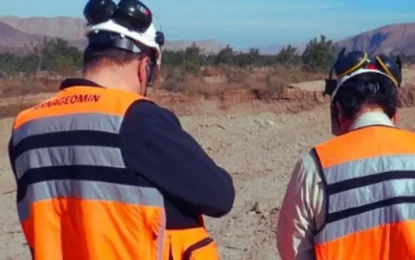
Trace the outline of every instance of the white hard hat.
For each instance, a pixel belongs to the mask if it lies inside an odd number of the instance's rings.
[[[162,57],[161,51],[161,47],[164,43],[164,34],[160,31],[156,31],[155,27],[153,23],[152,14],[151,10],[139,0],[121,0],[117,5],[111,0],[89,0],[84,9],[84,16],[88,22],[84,33],[89,41],[89,46],[110,46],[136,53],[143,53],[149,55],[151,59],[150,67],[149,82],[156,78],[160,69]]]
[[[142,33],[132,30],[117,23],[112,19],[105,22],[93,25],[88,25],[85,29],[85,35],[87,36],[93,33],[97,33],[102,31],[106,31],[111,32],[118,34],[122,37],[126,37],[143,45],[153,49],[156,55],[155,57],[157,65],[160,66],[161,64],[161,60],[162,56],[161,52],[161,48],[159,44],[156,40],[157,38],[157,32],[155,28],[153,23],[149,26],[147,30]]]
[[[368,73],[376,74],[384,76],[388,78],[397,85],[398,84],[396,80],[389,75],[377,69],[367,68],[360,68],[352,73],[336,79],[337,81],[337,85],[331,97],[331,100],[333,100],[341,86],[348,80],[352,78],[361,74],[370,74]]]
[[[372,76],[376,77],[387,78],[398,88],[400,87],[402,80],[402,64],[399,56],[395,61],[383,54],[376,55],[373,60],[369,59],[369,54],[361,51],[353,51],[345,55],[345,48],[344,48],[339,54],[329,74],[329,78],[326,79],[325,94],[330,94],[332,102],[340,88],[344,86],[347,81],[359,75],[366,74],[370,77]],[[332,73],[335,72],[336,78],[332,78]]]

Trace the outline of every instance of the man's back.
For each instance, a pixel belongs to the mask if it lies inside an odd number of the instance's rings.
[[[118,135],[124,115],[130,104],[136,100],[139,96],[120,91],[85,87],[74,87],[63,91],[55,97],[39,105],[20,114],[15,122],[13,139],[15,164],[18,183],[18,199],[19,216],[30,244],[34,244],[36,249],[35,255],[40,259],[93,259],[104,256],[108,259],[128,259],[140,252],[140,258],[147,252],[147,258],[151,260],[153,235],[162,242],[165,225],[163,213],[163,198],[159,191],[127,170],[120,151]],[[148,225],[154,226],[154,234],[146,233]],[[136,239],[137,235],[143,238]]]
[[[16,175],[18,190],[17,198],[19,215],[26,237],[36,259],[167,259],[171,236],[169,229],[193,231],[191,236],[178,232],[181,237],[180,244],[173,243],[179,255],[192,244],[207,239],[208,235],[200,218],[201,214],[220,215],[229,210],[229,199],[233,200],[233,187],[228,186],[231,182],[225,171],[215,165],[201,150],[189,135],[185,134],[173,118],[164,120],[158,113],[165,113],[140,95],[118,90],[105,89],[90,82],[75,80],[86,85],[80,87],[67,81],[61,92],[49,100],[19,114],[15,122],[9,150],[13,169]],[[223,191],[230,195],[225,207],[211,193],[209,189]],[[205,251],[206,259],[216,259],[216,248],[212,242]],[[194,160],[188,165],[176,165],[180,160]],[[137,109],[147,116],[147,110],[152,112],[148,117],[138,116]],[[179,149],[178,155],[164,149]],[[188,179],[201,173],[206,176],[195,179]],[[163,124],[171,126],[165,129],[157,130]],[[172,132],[173,138],[161,130]],[[163,142],[162,146],[149,135]],[[214,185],[209,184],[209,177],[214,181]],[[201,185],[207,189],[199,192]],[[190,180],[194,185],[186,185]],[[186,187],[178,186],[182,182]],[[158,125],[152,124],[155,119]]]
[[[315,150],[318,159],[327,197],[327,212],[325,216],[325,224],[315,237],[317,259],[415,259],[415,253],[415,133],[387,126],[370,126],[355,130],[317,146]]]

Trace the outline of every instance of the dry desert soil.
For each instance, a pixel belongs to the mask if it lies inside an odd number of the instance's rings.
[[[275,244],[275,235],[274,231],[279,212],[279,207],[284,194],[292,170],[299,157],[314,145],[331,137],[327,103],[324,103],[299,113],[277,113],[271,109],[266,110],[274,112],[263,112],[252,108],[250,113],[237,113],[233,111],[221,114],[181,116],[180,119],[185,129],[193,135],[218,164],[228,170],[232,175],[237,192],[234,206],[231,212],[225,217],[218,219],[207,218],[208,229],[219,245],[220,253],[223,260],[272,260],[279,259]],[[12,118],[0,120],[0,259],[30,259],[16,214],[14,179],[10,170],[6,149],[11,127]],[[403,108],[401,112],[400,126],[413,130],[415,108]],[[278,105],[270,103],[268,108]]]

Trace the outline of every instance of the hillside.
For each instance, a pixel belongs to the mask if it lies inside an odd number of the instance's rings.
[[[0,22],[0,47],[4,49],[19,48],[23,47],[31,42],[39,38],[39,36],[26,33],[19,31],[7,24],[2,22]]]
[[[0,17],[0,21],[9,25],[25,33],[29,33],[43,35],[51,37],[57,37],[68,40],[77,40],[83,38],[83,27],[86,22],[82,19],[78,18],[64,17],[55,17],[51,18],[37,17],[21,18],[13,16],[3,16],[5,17]]]
[[[22,18],[11,16],[6,16],[4,17],[0,17],[0,51],[6,50],[16,50],[16,47],[23,47],[33,41],[43,36],[63,38],[67,40],[73,45],[82,48],[86,45],[86,41],[83,35],[83,27],[85,23],[83,19],[67,17],[58,17],[48,18],[42,17]],[[166,40],[165,50],[175,50],[184,49],[189,46],[194,42],[206,53],[217,52],[225,47],[227,45],[217,40],[212,40],[192,41],[188,40],[184,41],[170,41]]]
[[[81,48],[85,46],[86,42],[83,35],[84,20],[80,18],[64,17],[55,17],[51,18],[39,17],[22,18],[13,16],[0,17],[0,51],[9,50],[15,50],[24,46],[42,36],[55,37],[66,39],[72,44]],[[336,43],[338,47],[347,47],[347,49],[359,49],[367,51],[373,54],[382,52],[385,53],[403,53],[409,55],[415,55],[415,23],[409,23],[405,24],[397,24],[385,26],[374,30],[361,33],[357,35],[346,38]],[[205,53],[215,53],[226,46],[226,44],[216,40],[210,39],[209,40],[195,41],[197,45],[203,49]],[[172,41],[168,41],[168,34],[165,49],[176,50],[183,49],[191,45],[194,41],[190,40]],[[276,54],[281,48],[283,44],[276,44],[264,46],[252,46],[260,49],[262,53],[271,54]],[[304,47],[304,44],[295,44],[301,51]]]
[[[337,45],[340,47],[345,47],[348,49],[358,49],[367,51],[372,54],[385,53],[399,54],[403,53],[407,55],[415,55],[415,23],[407,23],[405,24],[397,24],[385,26],[350,37],[338,42]]]

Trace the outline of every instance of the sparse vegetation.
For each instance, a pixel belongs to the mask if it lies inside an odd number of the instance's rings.
[[[314,64],[312,60],[319,55],[324,55],[324,63],[317,61],[322,69],[328,69],[326,65],[333,60],[334,45],[332,41],[328,41],[322,35],[320,40],[314,39],[308,44],[303,56],[298,49],[290,45],[286,46],[278,53],[274,55],[262,55],[258,49],[250,49],[248,53],[235,52],[232,47],[228,46],[223,49],[216,54],[205,55],[199,47],[194,44],[184,50],[177,51],[163,50],[163,61],[164,67],[179,67],[187,73],[199,73],[202,66],[210,66],[215,67],[223,65],[249,69],[272,66],[293,67]],[[61,39],[49,40],[45,38],[29,45],[31,52],[25,55],[17,55],[9,53],[0,53],[0,76],[11,75],[20,73],[35,74],[39,74],[40,71],[47,71],[62,74],[72,73],[80,69],[82,56],[81,51],[76,48],[69,45],[66,41]]]
[[[227,46],[216,54],[205,55],[195,44],[183,50],[178,51],[164,50],[161,79],[154,85],[154,89],[187,95],[197,95],[206,97],[218,95],[232,91],[245,90],[263,99],[275,98],[283,94],[286,87],[291,84],[304,81],[324,79],[335,58],[336,52],[334,43],[323,35],[310,41],[302,52],[291,45],[284,46],[276,55],[264,55],[257,49],[251,49],[247,52],[243,53],[235,51],[231,46]],[[56,92],[60,81],[63,77],[80,75],[82,60],[82,52],[62,39],[49,40],[45,38],[29,45],[31,52],[27,54],[0,53],[0,94],[3,98],[8,97],[23,97],[29,94]],[[415,59],[407,56],[402,57],[406,63]],[[24,100],[20,103],[28,103]]]

